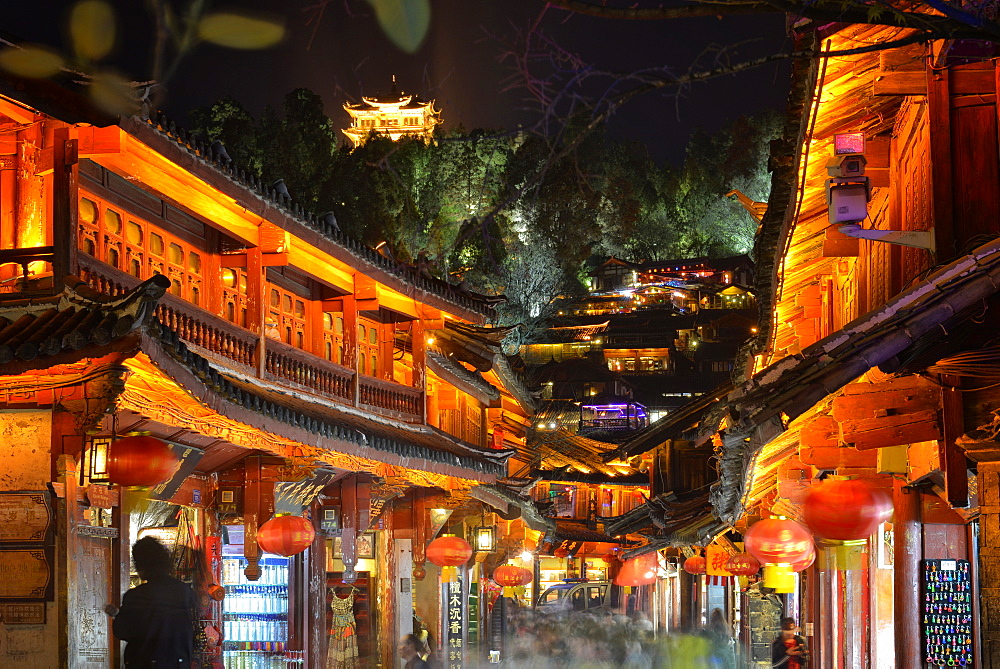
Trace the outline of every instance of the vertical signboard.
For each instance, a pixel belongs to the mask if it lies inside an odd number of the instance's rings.
[[[932,667],[945,666],[973,666],[973,631],[972,618],[973,586],[970,576],[970,563],[966,560],[924,560],[923,581],[924,606],[922,628],[926,663]]]
[[[445,593],[447,669],[463,669],[464,663],[464,614],[463,584],[461,579],[443,584]]]

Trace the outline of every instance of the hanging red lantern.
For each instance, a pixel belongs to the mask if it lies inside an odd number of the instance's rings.
[[[806,556],[814,547],[812,535],[807,528],[793,520],[773,518],[759,521],[749,528],[744,537],[747,552],[763,564],[789,564]]]
[[[801,572],[813,565],[818,555],[814,547],[809,553],[802,558],[790,564],[792,572]]]
[[[311,522],[307,519],[300,516],[286,515],[276,515],[258,528],[257,539],[258,543],[263,551],[282,556],[291,556],[301,553],[311,545],[315,537],[315,531]]]
[[[514,565],[506,564],[498,567],[494,570],[492,578],[496,584],[503,587],[503,596],[511,598],[514,597],[514,587],[522,585],[523,575],[523,569]]]
[[[695,575],[706,574],[706,560],[703,556],[695,555],[694,556],[687,558],[683,564],[683,569],[690,574]]]
[[[628,586],[638,586],[654,583],[656,579],[657,553],[653,552],[634,558],[626,560],[614,581],[615,585]]]
[[[803,521],[817,537],[837,541],[850,541],[863,540],[874,534],[880,524],[891,518],[892,506],[889,496],[863,481],[844,477],[828,477],[808,493],[803,503]]]
[[[736,576],[752,576],[759,572],[761,565],[757,559],[750,555],[745,553],[730,556],[725,565],[725,569]]]
[[[426,548],[426,558],[434,564],[442,568],[442,581],[453,581],[458,572],[455,568],[466,563],[473,556],[473,550],[469,543],[460,537],[452,535],[444,535],[432,541]]]
[[[562,548],[558,548],[553,552],[553,556],[560,559],[565,558],[569,555],[569,550]]]
[[[107,476],[110,481],[126,487],[131,486],[152,487],[168,481],[177,469],[179,460],[166,442],[149,435],[134,435],[112,440],[107,449]]]
[[[520,572],[520,586],[525,586],[529,584],[534,580],[534,576],[531,570],[524,568],[519,568]]]

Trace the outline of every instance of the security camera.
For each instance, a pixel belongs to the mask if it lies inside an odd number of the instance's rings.
[[[826,168],[830,177],[839,178],[852,178],[864,175],[866,163],[866,158],[860,154],[847,154],[845,155],[835,155],[826,163]]]

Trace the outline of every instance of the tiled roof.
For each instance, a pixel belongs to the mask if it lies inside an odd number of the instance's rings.
[[[114,340],[137,330],[148,320],[170,283],[164,275],[156,275],[122,297],[114,298],[95,292],[77,277],[67,277],[65,290],[57,296],[35,299],[12,300],[0,303],[0,365],[14,360],[31,361],[53,356],[65,351],[77,351],[89,345],[104,346]]]

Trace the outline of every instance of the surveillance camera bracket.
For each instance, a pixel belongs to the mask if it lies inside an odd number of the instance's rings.
[[[934,253],[936,249],[934,230],[918,231],[887,230],[877,229],[862,229],[859,223],[845,223],[838,226],[839,232],[850,237],[885,243],[900,245],[928,250]]]

